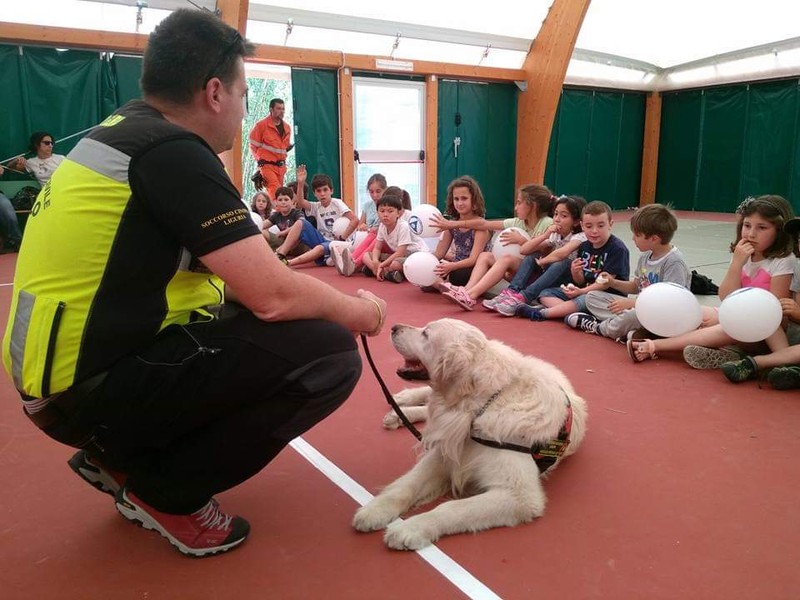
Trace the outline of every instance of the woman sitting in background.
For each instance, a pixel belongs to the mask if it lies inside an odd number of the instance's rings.
[[[27,159],[20,157],[12,167],[21,170],[25,170],[36,178],[40,185],[43,187],[48,183],[53,173],[63,160],[65,156],[53,153],[53,149],[55,141],[52,135],[46,132],[39,131],[32,134],[30,139],[29,150],[36,155]]]

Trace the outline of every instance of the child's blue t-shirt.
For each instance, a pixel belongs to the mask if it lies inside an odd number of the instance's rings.
[[[374,201],[370,199],[362,204],[362,212],[364,213],[366,226],[370,229],[376,229],[380,223],[378,216],[377,209]]]
[[[612,275],[618,280],[629,281],[630,273],[630,261],[629,252],[625,244],[617,237],[612,234],[604,245],[595,249],[589,241],[584,242],[578,247],[577,255],[583,262],[583,275],[587,284],[594,283],[598,275],[602,272],[606,272]],[[619,295],[627,295],[610,287],[607,291]]]

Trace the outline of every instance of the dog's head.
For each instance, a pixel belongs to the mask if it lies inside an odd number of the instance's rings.
[[[429,381],[432,388],[445,395],[453,395],[459,397],[469,394],[474,385],[473,378],[478,375],[480,360],[488,340],[479,329],[463,321],[451,319],[440,319],[420,328],[399,324],[393,326],[391,338],[394,346],[405,360],[405,365],[397,373],[405,379]]]

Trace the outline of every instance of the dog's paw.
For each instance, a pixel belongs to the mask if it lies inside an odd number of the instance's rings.
[[[435,542],[438,537],[425,529],[422,523],[415,516],[405,521],[396,521],[390,524],[387,528],[384,537],[384,541],[388,547],[397,550],[419,550]]]
[[[397,512],[384,504],[373,501],[357,510],[352,521],[352,525],[357,531],[368,532],[383,529],[400,515]]]
[[[394,430],[400,427],[402,423],[400,419],[394,411],[389,411],[383,418],[383,427],[390,430]]]

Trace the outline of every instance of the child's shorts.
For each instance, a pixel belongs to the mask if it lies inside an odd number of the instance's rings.
[[[539,296],[539,299],[547,297],[552,297],[557,298],[563,301],[573,301],[576,306],[576,312],[587,312],[586,301],[586,294],[582,294],[574,298],[568,297],[564,291],[559,287],[554,288],[548,288],[542,291]]]

